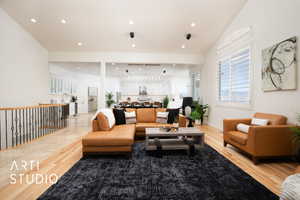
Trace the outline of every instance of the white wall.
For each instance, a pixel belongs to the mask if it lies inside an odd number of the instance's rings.
[[[146,53],[122,52],[106,52],[108,53],[102,52],[49,52],[49,61],[52,62],[98,62],[100,61],[120,63],[146,63],[171,64],[175,63],[176,64],[194,64],[198,65],[203,63],[204,60],[202,55],[196,54],[180,54]]]
[[[48,94],[49,82],[48,59],[48,52],[27,32],[0,8],[0,107],[31,105],[35,105],[39,103],[49,103]]]
[[[191,82],[191,73],[190,75],[191,70],[187,68],[176,68],[169,70],[169,74],[165,76],[161,76],[150,70],[146,70],[147,74],[146,72],[143,76],[142,74],[136,75],[130,75],[129,77],[125,77],[119,78],[119,90],[122,95],[122,100],[126,100],[127,96],[130,96],[132,100],[136,100],[138,98],[139,90],[139,86],[144,86],[147,88],[147,92],[149,96],[154,101],[160,101],[167,95],[171,97],[187,96],[191,96],[192,87]]]
[[[97,75],[85,74],[79,71],[77,73],[76,70],[68,70],[61,67],[59,63],[49,63],[50,72],[56,77],[59,78],[69,80],[76,81],[78,86],[77,91],[75,95],[76,96],[78,97],[78,112],[81,113],[88,113],[88,87],[97,87],[99,90],[100,82],[100,77]],[[64,101],[66,99],[63,95],[51,95],[50,98],[56,100],[60,101],[64,97]],[[82,64],[82,67],[84,67],[84,64]]]
[[[217,82],[216,47],[218,43],[212,48],[208,52],[205,57],[205,63],[201,73],[201,92],[203,96],[204,103],[208,103],[210,106],[209,124],[218,128],[222,129],[222,120],[225,118],[232,118],[249,117],[255,112],[262,112],[280,114],[286,115],[291,123],[296,122],[296,113],[300,113],[300,94],[299,90],[300,86],[300,70],[298,70],[298,89],[295,91],[288,91],[272,92],[266,93],[261,90],[261,69],[262,61],[261,54],[262,50],[290,37],[295,36],[299,39],[300,33],[299,19],[300,19],[300,0],[249,0],[238,15],[229,26],[221,38],[220,41],[233,32],[242,28],[251,26],[254,34],[254,41],[252,50],[253,58],[252,63],[254,80],[252,84],[253,92],[252,101],[253,105],[251,110],[245,110],[234,108],[216,106],[217,92]],[[299,65],[300,51],[298,51],[298,67]]]

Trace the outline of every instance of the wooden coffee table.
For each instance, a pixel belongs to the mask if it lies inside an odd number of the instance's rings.
[[[193,154],[195,150],[195,149],[199,149],[204,146],[204,132],[202,132],[197,128],[192,127],[190,128],[186,127],[188,128],[180,128],[175,132],[169,131],[169,133],[166,129],[160,128],[146,128],[146,150],[148,151],[159,150],[187,150],[188,154]]]

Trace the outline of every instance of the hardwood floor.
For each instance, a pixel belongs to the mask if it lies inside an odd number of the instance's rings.
[[[242,169],[277,195],[280,193],[280,188],[281,184],[285,178],[293,173],[297,165],[296,163],[287,163],[283,162],[269,163],[262,163],[258,165],[254,165],[251,160],[239,152],[233,147],[229,145],[225,148],[223,146],[222,133],[213,127],[206,126],[198,127],[205,132],[205,142],[236,165]],[[71,144],[65,146],[65,147],[54,153],[40,163],[39,169],[28,170],[24,174],[29,176],[36,173],[44,175],[56,174],[60,177],[68,170],[82,157],[80,136],[76,141]],[[0,188],[0,197],[7,199],[18,199],[22,200],[31,199],[35,199],[43,193],[52,183],[36,184],[22,184],[18,182],[17,184],[7,184]],[[74,124],[75,128],[81,126]]]

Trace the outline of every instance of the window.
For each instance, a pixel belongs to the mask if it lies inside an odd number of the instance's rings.
[[[194,100],[199,100],[200,98],[200,73],[194,72],[191,74],[192,90],[192,96]]]
[[[222,104],[235,104],[250,105],[251,88],[250,75],[251,70],[250,66],[251,60],[251,53],[250,49],[251,39],[251,34],[250,27],[246,29],[240,30],[234,33],[221,44],[218,49],[218,102]]]
[[[219,102],[242,103],[250,103],[250,49],[248,48],[246,49],[234,54],[228,58],[224,60],[219,62]]]

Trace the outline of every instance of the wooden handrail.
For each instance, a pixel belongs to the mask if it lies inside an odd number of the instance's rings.
[[[39,104],[41,105],[31,106],[16,107],[12,107],[0,108],[0,111],[17,110],[30,109],[37,108],[41,108],[54,107],[58,107],[68,105],[66,104]]]

